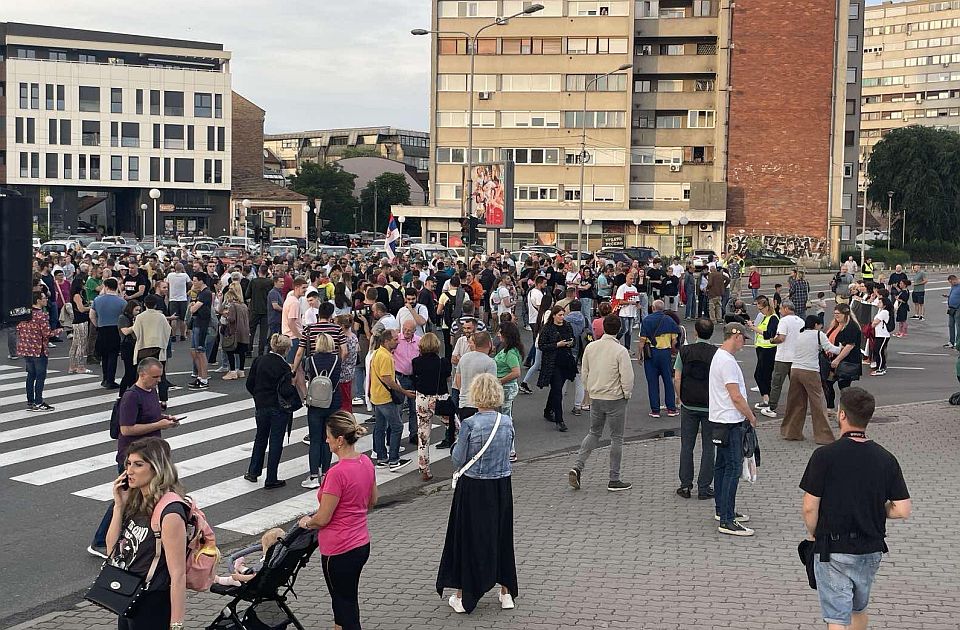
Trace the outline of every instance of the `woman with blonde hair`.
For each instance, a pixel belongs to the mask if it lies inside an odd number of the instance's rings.
[[[223,325],[221,329],[221,346],[227,355],[229,363],[229,371],[223,376],[223,380],[234,380],[245,377],[245,367],[246,355],[250,342],[249,310],[244,302],[242,288],[240,282],[231,282],[224,295],[223,316]]]
[[[331,452],[325,440],[326,421],[341,405],[339,383],[342,366],[333,338],[329,334],[321,333],[316,336],[313,351],[302,361],[307,384],[320,374],[327,375],[333,387],[330,405],[321,407],[307,399],[307,419],[309,431],[309,477],[300,483],[302,487],[310,489],[319,488],[331,465]]]
[[[255,402],[256,434],[249,467],[244,479],[255,484],[263,470],[264,460],[269,442],[269,457],[267,461],[267,477],[264,484],[266,490],[285,486],[287,482],[278,479],[278,468],[282,454],[284,434],[292,423],[292,412],[281,408],[279,399],[292,400],[300,395],[293,384],[290,366],[284,358],[292,345],[289,337],[275,332],[270,339],[270,352],[255,358],[245,385]]]
[[[419,342],[420,355],[412,359],[412,372],[413,388],[416,393],[416,410],[418,422],[418,461],[422,479],[425,483],[433,479],[430,468],[430,460],[429,451],[433,417],[437,414],[436,409],[438,400],[449,399],[448,382],[452,370],[449,358],[440,356],[440,340],[433,332],[424,335]],[[446,425],[454,420],[450,417],[444,417],[441,422]]]
[[[182,628],[185,614],[186,580],[186,527],[188,508],[183,501],[174,501],[165,507],[160,515],[160,537],[156,545],[151,534],[151,520],[154,509],[164,496],[171,492],[184,498],[186,492],[179,481],[168,443],[160,438],[148,437],[134,442],[126,449],[125,470],[113,482],[114,509],[106,539],[109,555],[107,563],[146,578],[159,552],[159,559],[146,591],[141,595],[130,617],[119,617],[118,630],[134,630],[160,628]]]
[[[367,511],[376,504],[378,498],[375,469],[371,460],[356,448],[356,442],[368,432],[351,413],[340,410],[333,413],[326,422],[326,442],[338,461],[329,470],[318,493],[319,507],[315,513],[301,518],[299,524],[302,528],[318,530],[318,540],[324,577],[330,595],[336,629],[361,629],[358,592],[361,572],[370,555],[370,538],[367,523]]]
[[[513,609],[518,588],[513,539],[513,513],[510,453],[514,435],[514,426],[511,418],[498,412],[503,404],[503,388],[494,374],[484,373],[474,378],[470,386],[470,399],[479,412],[462,421],[458,439],[450,458],[458,469],[454,476],[455,487],[436,586],[441,597],[445,587],[458,589],[447,601],[457,613],[469,613],[475,608],[480,598],[496,584],[500,585],[499,598],[502,609]]]

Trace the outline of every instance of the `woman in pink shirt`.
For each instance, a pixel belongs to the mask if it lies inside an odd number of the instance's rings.
[[[304,516],[299,523],[302,528],[318,529],[318,540],[324,576],[330,595],[334,616],[335,628],[345,630],[361,630],[358,596],[360,574],[370,554],[370,541],[367,523],[367,511],[378,501],[374,464],[366,455],[358,452],[355,447],[357,440],[368,432],[352,414],[341,410],[334,413],[326,420],[326,442],[339,461],[328,470],[318,494],[319,510],[312,515]]]

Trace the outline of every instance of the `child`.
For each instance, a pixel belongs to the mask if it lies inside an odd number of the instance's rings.
[[[783,285],[780,283],[774,284],[774,293],[772,297],[773,298],[774,310],[779,318],[780,312],[780,307],[783,301],[783,298],[780,292]]]
[[[755,266],[751,266],[748,281],[748,285],[755,303],[758,296],[761,283],[761,275]]]
[[[231,576],[217,576],[215,580],[217,584],[228,586],[241,586],[243,582],[251,581],[262,567],[263,563],[270,548],[287,534],[282,528],[273,528],[263,534],[260,544],[256,544],[241,550],[231,555],[228,560],[228,565],[234,569]],[[247,566],[245,555],[263,551],[263,557],[255,564]]]
[[[904,279],[899,281],[895,293],[895,299],[894,308],[897,327],[896,332],[892,335],[901,338],[907,336],[908,321],[909,317],[909,290],[908,288],[911,284],[909,280]]]
[[[825,293],[823,292],[818,292],[816,300],[811,300],[810,302],[812,309],[812,313],[817,316],[822,327],[824,324],[824,314],[826,306]]]

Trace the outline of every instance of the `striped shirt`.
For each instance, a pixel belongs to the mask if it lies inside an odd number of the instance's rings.
[[[327,320],[306,325],[303,330],[300,337],[300,346],[310,351],[311,353],[315,351],[315,347],[316,341],[320,334],[328,334],[333,338],[335,346],[333,351],[338,353],[341,344],[345,343],[345,336],[340,326]]]

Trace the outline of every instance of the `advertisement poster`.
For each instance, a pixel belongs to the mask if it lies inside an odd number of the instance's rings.
[[[473,165],[473,172],[472,193],[474,215],[480,219],[481,227],[490,229],[513,228],[514,224],[514,167],[513,162],[497,162],[493,163]]]

